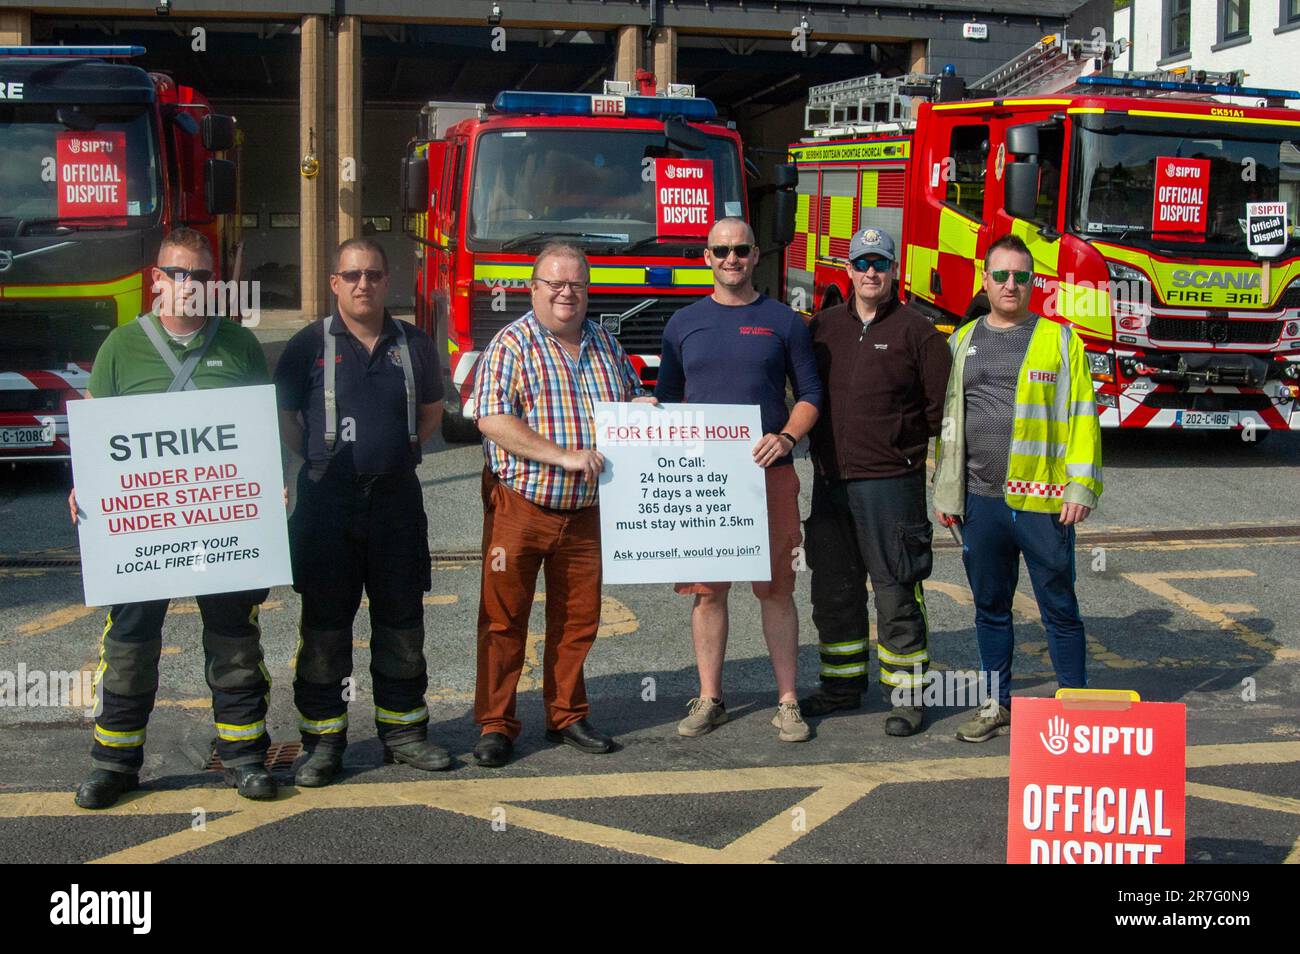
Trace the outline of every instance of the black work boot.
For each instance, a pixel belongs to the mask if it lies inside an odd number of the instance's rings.
[[[236,788],[240,796],[253,800],[273,800],[277,793],[277,784],[268,770],[262,764],[250,764],[225,768],[225,779]]]
[[[861,696],[859,692],[832,692],[822,687],[808,697],[799,701],[799,707],[802,715],[806,717],[821,717],[839,710],[855,710],[861,707]]]
[[[451,765],[451,758],[447,751],[426,738],[408,741],[391,745],[385,743],[384,756],[385,765],[397,762],[407,764],[423,771],[438,771],[446,769]]]
[[[322,787],[328,785],[342,771],[343,750],[331,747],[318,746],[308,752],[307,757],[298,768],[295,774],[295,784],[300,787]]]
[[[87,809],[101,809],[114,806],[122,794],[135,790],[138,786],[138,775],[134,773],[125,773],[102,769],[94,769],[76,791],[75,802],[79,807]]]
[[[899,706],[895,705],[887,716],[884,724],[886,735],[900,737],[910,736],[921,731],[924,726],[924,708],[919,706]]]

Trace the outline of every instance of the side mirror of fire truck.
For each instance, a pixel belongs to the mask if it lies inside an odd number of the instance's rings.
[[[690,126],[680,116],[670,116],[664,123],[665,138],[672,144],[687,151],[701,151],[707,148],[708,140],[703,134]]]
[[[1040,167],[1038,163],[1039,141],[1038,127],[1029,123],[1010,127],[1006,131],[1006,151],[1017,156],[1020,160],[1007,163],[1005,171],[1005,184],[1004,207],[1012,217],[1033,220],[1037,214]]]
[[[205,163],[205,202],[209,215],[223,215],[235,213],[237,207],[236,168],[234,161],[222,159],[210,158]]]
[[[777,164],[773,169],[774,205],[773,232],[770,247],[781,248],[789,245],[793,240],[795,232],[795,219],[797,207],[797,196],[794,190],[798,180],[798,170],[793,163]]]
[[[236,141],[236,130],[235,119],[230,116],[210,113],[204,116],[201,127],[202,141],[206,150],[213,152],[222,152],[234,148]]]
[[[402,159],[401,179],[402,183],[403,211],[409,214],[419,214],[427,212],[431,204],[429,193],[429,171],[427,158],[407,156]]]

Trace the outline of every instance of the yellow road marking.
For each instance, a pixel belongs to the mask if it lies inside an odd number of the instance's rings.
[[[516,778],[452,778],[426,781],[346,784],[306,791],[285,787],[276,802],[250,804],[230,788],[192,789],[134,793],[101,814],[120,818],[189,814],[197,806],[212,814],[230,811],[233,815],[207,823],[206,830],[172,833],[106,856],[99,861],[162,861],[309,810],[330,808],[359,809],[419,804],[491,822],[494,808],[506,808],[505,823],[573,841],[674,861],[766,861],[879,786],[897,783],[1005,778],[1010,764],[1005,755],[872,763],[851,763]],[[545,813],[525,806],[530,801],[661,795],[703,795],[793,788],[818,788],[796,806],[805,809],[807,825],[803,831],[794,828],[788,808],[720,850]],[[1300,741],[1189,746],[1186,753],[1188,768],[1300,762]],[[0,793],[0,818],[51,817],[88,817],[67,792]],[[1300,814],[1300,801],[1189,782],[1188,795],[1254,808]]]
[[[1169,584],[1171,580],[1233,579],[1258,576],[1255,572],[1244,568],[1214,570],[1199,570],[1138,573],[1123,573],[1124,578],[1197,617],[1235,636],[1252,649],[1276,658],[1299,658],[1300,652],[1285,649],[1274,640],[1256,632],[1230,616],[1228,612],[1258,612],[1256,607],[1243,604],[1212,604]]]
[[[39,635],[69,624],[94,613],[101,608],[73,604],[47,613],[15,628],[17,635],[25,637]]]

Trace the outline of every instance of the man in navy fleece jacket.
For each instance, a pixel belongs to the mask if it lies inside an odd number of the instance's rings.
[[[751,227],[741,219],[725,218],[715,223],[708,236],[705,258],[715,274],[713,294],[677,312],[665,328],[656,395],[662,403],[756,404],[760,407],[763,435],[753,448],[753,459],[765,470],[771,564],[771,582],[753,582],[752,590],[760,602],[763,630],[777,680],[778,710],[772,721],[782,741],[805,741],[811,734],[800,713],[795,689],[798,640],[798,618],[793,598],[796,552],[802,541],[798,502],[799,482],[793,466],[792,450],[816,422],[823,391],[804,320],[788,307],[759,293],[752,284],[759,253]],[[680,736],[701,736],[727,720],[720,683],[728,631],[728,582],[677,583],[676,592],[695,596],[691,619],[701,694],[689,704],[687,717],[677,726]],[[788,413],[784,397],[789,378],[796,402]]]

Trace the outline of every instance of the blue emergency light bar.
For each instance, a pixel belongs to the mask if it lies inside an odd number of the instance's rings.
[[[60,46],[0,46],[0,56],[65,57],[128,58],[144,55],[147,50],[142,46],[123,45],[117,46]]]
[[[1300,99],[1300,92],[1295,91],[1217,84],[1144,79],[1094,75],[1079,78],[1076,82],[1081,86],[1101,86],[1134,89],[1147,89],[1177,92],[1193,92],[1206,94],[1240,96],[1293,100]]]
[[[563,116],[621,116],[631,118],[651,118],[664,119],[675,116],[694,121],[707,121],[717,118],[717,109],[711,101],[703,98],[643,96],[595,96],[587,94],[514,91],[503,91],[494,99],[493,110],[502,113],[521,113]],[[600,109],[596,104],[611,103],[622,100],[622,111]]]

